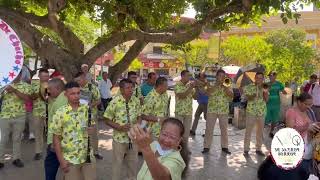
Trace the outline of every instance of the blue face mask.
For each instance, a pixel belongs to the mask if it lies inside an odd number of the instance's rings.
[[[165,156],[171,153],[172,152],[174,151],[171,149],[167,150],[163,150],[161,146],[158,141],[154,142],[156,143],[156,150],[159,154],[161,156]]]

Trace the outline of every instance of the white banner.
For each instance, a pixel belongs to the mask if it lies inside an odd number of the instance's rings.
[[[17,35],[14,31],[6,22],[1,19],[0,20],[0,56],[1,60],[0,73],[0,88],[4,87],[6,85],[11,83],[17,76],[20,72],[23,64],[24,56],[23,50],[22,43]]]

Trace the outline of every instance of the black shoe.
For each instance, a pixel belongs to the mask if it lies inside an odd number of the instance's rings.
[[[42,159],[42,157],[41,153],[36,153],[34,157],[34,160],[38,160]]]
[[[204,148],[202,152],[204,154],[209,152],[211,150],[208,148]]]
[[[205,134],[202,134],[202,137],[205,137]]]
[[[222,148],[222,152],[226,153],[226,154],[230,155],[232,153],[227,149],[229,148]]]
[[[249,155],[248,151],[244,151],[243,155],[246,157],[249,157]]]
[[[22,161],[19,159],[17,159],[15,160],[11,163],[17,167],[21,168],[25,166],[24,165]]]
[[[95,158],[99,160],[102,160],[103,158],[103,156],[99,154],[94,154]]]
[[[274,134],[273,133],[269,133],[269,137],[272,139],[274,136]]]
[[[261,150],[257,150],[256,153],[257,155],[262,156],[264,157],[265,155]]]
[[[4,166],[4,163],[0,163],[0,168],[1,170]]]
[[[195,136],[196,135],[195,131],[190,130],[190,134],[191,136]]]
[[[142,152],[138,152],[138,154],[139,156],[143,156],[143,153]]]

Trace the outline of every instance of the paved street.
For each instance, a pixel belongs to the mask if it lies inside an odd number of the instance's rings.
[[[252,150],[250,153],[250,158],[245,159],[242,154],[243,150],[243,144],[244,130],[240,130],[234,129],[230,124],[229,129],[229,144],[232,154],[228,156],[221,154],[220,145],[220,135],[218,123],[216,127],[214,134],[213,147],[208,155],[203,155],[201,151],[203,147],[203,138],[202,136],[205,125],[205,120],[200,120],[196,137],[189,139],[192,154],[188,172],[185,180],[253,180],[257,179],[256,176],[257,169],[263,158],[258,158],[255,154],[254,143],[251,142]],[[43,161],[36,161],[32,160],[33,154],[34,143],[28,142],[23,142],[23,153],[22,158],[25,163],[25,167],[20,169],[15,167],[10,163],[6,163],[4,169],[0,170],[0,180],[18,180],[22,179],[27,180],[40,180],[44,179],[44,172]],[[100,128],[99,135],[100,139],[99,144],[100,151],[104,158],[103,160],[97,162],[98,180],[106,180],[111,179],[112,155],[112,138],[111,140],[112,131],[102,122],[100,122]],[[267,136],[265,139],[269,145],[270,141]],[[267,152],[265,144],[262,151]],[[143,162],[142,158],[140,156],[140,164]],[[10,162],[10,156],[8,156],[8,162]],[[174,107],[171,107],[171,111],[173,112]],[[194,104],[195,108],[197,106],[195,102]],[[255,138],[252,137],[253,142]]]

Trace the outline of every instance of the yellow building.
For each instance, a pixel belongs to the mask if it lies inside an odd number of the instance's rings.
[[[252,36],[266,33],[267,32],[279,29],[288,28],[297,28],[305,30],[307,34],[306,38],[307,40],[312,42],[313,43],[313,47],[319,49],[320,47],[320,11],[311,11],[309,12],[300,12],[298,13],[302,15],[301,16],[298,21],[298,24],[296,24],[295,19],[290,19],[287,24],[284,24],[281,19],[279,14],[276,16],[266,17],[262,18],[265,20],[259,28],[256,24],[251,24],[248,28],[244,28],[233,26],[229,31],[225,31],[221,32],[221,36],[222,40],[228,37],[229,36],[235,35],[244,36]],[[220,36],[220,34],[216,32],[215,36]]]

